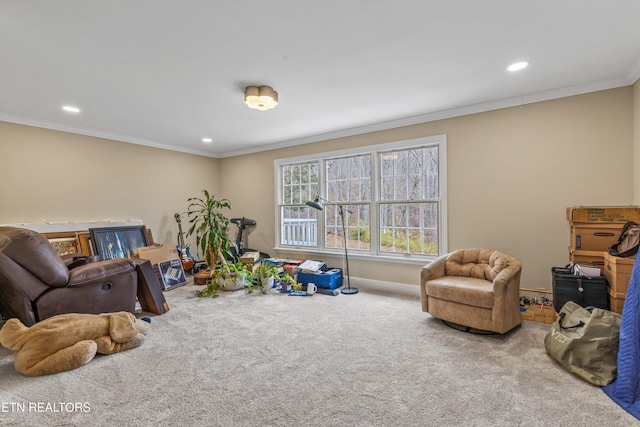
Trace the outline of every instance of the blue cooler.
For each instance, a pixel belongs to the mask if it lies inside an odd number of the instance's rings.
[[[323,272],[315,273],[308,273],[300,271],[297,274],[297,280],[300,284],[305,285],[308,283],[314,283],[319,288],[329,289],[332,290],[341,287],[343,281],[342,270],[338,268],[334,268]]]

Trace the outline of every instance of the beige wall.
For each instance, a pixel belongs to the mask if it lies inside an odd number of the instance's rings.
[[[258,226],[251,236],[250,244],[268,252],[274,245],[274,159],[446,133],[448,140],[448,201],[449,249],[480,246],[493,247],[520,258],[523,263],[523,287],[551,289],[551,267],[568,263],[569,227],[565,217],[565,207],[575,205],[616,205],[633,203],[632,87],[616,89],[428,123],[266,152],[223,159],[221,163],[221,183],[224,193],[233,200],[237,213],[258,220]],[[363,261],[350,257],[351,276],[384,281],[417,284],[421,265]],[[235,184],[233,171],[242,171],[242,181],[252,185],[241,192],[252,197],[231,197]],[[340,258],[329,261],[339,265]]]
[[[638,128],[638,83],[633,86],[345,138],[218,160],[84,136],[0,122],[0,223],[83,220],[141,218],[152,230],[157,241],[174,241],[176,229],[173,212],[186,210],[186,198],[196,195],[204,188],[230,200],[233,208],[228,216],[245,216],[256,220],[259,225],[249,234],[248,246],[274,255],[291,256],[274,252],[274,159],[446,133],[448,140],[449,249],[478,246],[494,247],[521,259],[524,265],[522,286],[551,288],[550,268],[568,262],[569,227],[565,217],[565,207],[573,205],[629,204],[640,199],[632,183],[634,176],[633,148],[640,145],[632,130]],[[413,264],[365,261],[352,257],[350,264],[352,277],[417,285],[421,263]],[[325,257],[330,264],[340,266],[341,258]]]
[[[177,226],[173,213],[186,211],[188,197],[197,196],[205,188],[214,193],[218,192],[219,160],[215,159],[80,135],[8,123],[0,121],[0,157],[2,164],[0,168],[0,224],[18,223],[74,221],[142,219],[152,231],[154,239],[159,242],[175,242],[177,238]]]

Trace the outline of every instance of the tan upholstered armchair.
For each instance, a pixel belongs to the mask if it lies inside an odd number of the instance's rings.
[[[67,265],[44,236],[34,231],[13,227],[0,227],[0,311],[6,318],[15,317],[27,326],[58,314],[69,313],[88,313],[95,314],[122,311],[134,312],[137,291],[138,277],[135,263],[127,259],[114,259],[85,264],[69,270]]]
[[[423,268],[421,274],[421,294],[422,310],[442,320],[474,329],[499,333],[505,333],[521,323],[519,307],[519,286],[521,271],[521,264],[517,259],[492,249],[476,248],[458,250],[434,260]]]

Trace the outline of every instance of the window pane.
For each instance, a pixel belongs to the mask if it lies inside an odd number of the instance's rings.
[[[282,207],[281,212],[282,223],[281,236],[281,245],[305,246],[314,247],[318,247],[317,236],[317,210],[306,206],[299,206],[297,207]]]
[[[406,150],[380,153],[381,177],[381,201],[400,200],[430,200],[439,198],[438,165],[438,147],[423,147]]]
[[[369,201],[371,198],[371,157],[369,154],[327,160],[325,163],[326,173],[327,199],[331,201],[342,202],[352,202]]]
[[[441,172],[440,157],[446,148],[445,140],[435,137],[430,140],[425,138],[422,146],[416,145],[417,140],[385,145],[386,149],[382,151],[376,146],[366,147],[356,154],[354,149],[322,155],[312,158],[307,156],[279,163],[280,173],[279,189],[280,245],[315,247],[321,250],[342,251],[346,242],[350,250],[365,251],[375,254],[420,255],[438,255],[441,250],[446,250],[446,242],[440,242],[441,236],[447,230],[441,230],[441,202],[440,187],[443,182],[439,176]],[[305,202],[317,196],[321,196],[324,210],[318,211],[306,206]],[[345,212],[345,233],[339,210],[339,203],[350,212]],[[325,182],[318,182],[321,174]],[[371,248],[372,239],[376,244]],[[373,221],[376,229],[371,229]],[[377,215],[372,221],[371,215]]]
[[[288,165],[282,166],[282,186],[281,190],[282,198],[282,204],[288,205],[293,204],[303,204],[307,201],[314,198],[319,192],[318,162],[309,162],[311,163]]]
[[[425,192],[423,198],[428,199],[435,199],[439,198],[439,167],[438,163],[439,149],[438,147],[432,147],[424,149],[425,165],[426,166],[424,174],[424,186]]]
[[[438,255],[438,240],[437,217],[438,207],[436,201],[426,203],[392,203],[382,204],[380,208],[380,252],[407,253]]]
[[[344,205],[343,210],[345,218],[345,229],[347,236],[347,244],[349,250],[358,250],[369,251],[371,246],[370,243],[370,212],[369,205]],[[325,247],[333,249],[344,249],[345,242],[344,237],[342,219],[340,213],[339,207],[335,205],[325,205]]]

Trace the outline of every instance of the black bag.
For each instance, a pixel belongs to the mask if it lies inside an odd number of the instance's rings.
[[[620,234],[618,241],[608,249],[608,254],[619,257],[632,257],[637,254],[640,244],[640,231],[639,224],[630,220],[629,222],[625,223]]]
[[[553,283],[553,302],[556,313],[560,311],[567,301],[573,301],[583,307],[587,307],[591,306],[609,310],[609,302],[606,277],[602,275],[598,277],[580,276],[575,275],[570,267],[552,267]]]

